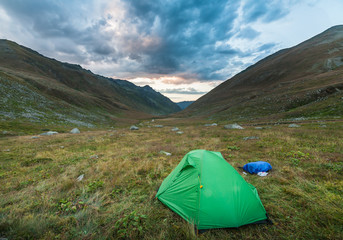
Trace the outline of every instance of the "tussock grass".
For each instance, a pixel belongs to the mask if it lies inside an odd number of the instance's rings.
[[[326,128],[318,127],[318,123],[306,123],[300,128],[292,129],[284,125],[278,125],[268,129],[259,130],[248,126],[243,130],[226,130],[221,125],[214,127],[205,127],[199,123],[190,123],[172,120],[158,119],[154,124],[164,124],[164,128],[149,128],[146,123],[137,131],[131,131],[127,128],[117,129],[113,131],[95,131],[78,134],[61,134],[33,139],[29,136],[4,136],[0,140],[0,236],[12,239],[205,239],[343,239],[343,209],[343,145],[341,138],[343,131],[342,122],[328,122]],[[187,152],[195,149],[204,149],[221,152],[226,160],[250,183],[256,187],[263,203],[274,225],[252,225],[234,229],[210,230],[196,237],[194,227],[155,199],[156,192],[162,181],[173,169]],[[262,178],[255,175],[243,175],[240,167],[249,161],[266,160],[272,164],[273,170],[268,176]],[[178,126],[185,134],[179,135],[171,131],[172,126]],[[260,139],[246,140],[242,138],[256,135]],[[172,157],[161,154],[161,150],[172,153]],[[83,173],[85,178],[80,182],[75,179]]]

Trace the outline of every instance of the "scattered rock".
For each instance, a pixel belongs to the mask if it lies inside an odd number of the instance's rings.
[[[70,133],[75,134],[79,134],[80,132],[81,131],[77,128],[75,128],[71,130]]]
[[[139,127],[138,127],[134,125],[133,124],[130,128],[130,130],[139,130]]]
[[[55,131],[49,131],[47,132],[39,134],[42,136],[49,136],[54,135],[59,133]]]
[[[176,133],[176,134],[180,134],[180,135],[184,133],[183,131],[179,131],[177,132]]]
[[[288,127],[291,128],[297,128],[301,126],[297,124],[296,124],[289,124]]]
[[[35,139],[39,139],[39,137],[37,136],[33,136],[30,138]]]
[[[152,119],[151,122],[154,122],[156,120]]]
[[[79,182],[83,180],[84,176],[84,174],[80,175],[77,179],[78,182],[79,180]]]
[[[320,124],[320,127],[325,128],[328,126],[326,124],[322,124],[321,126]]]
[[[236,124],[229,124],[224,126],[225,129],[245,129],[243,127],[235,123]]]
[[[155,128],[163,128],[165,126],[161,125],[154,125]]]
[[[211,124],[205,124],[204,126],[208,127],[211,126],[217,126],[217,123],[213,123]]]
[[[2,134],[6,135],[7,134],[10,132],[6,131],[2,131]]]
[[[297,117],[299,118],[294,118],[291,120],[296,121],[302,121],[307,119],[304,117]]]
[[[172,131],[179,131],[180,129],[176,127],[175,127],[170,130]]]
[[[246,141],[247,140],[256,140],[260,138],[257,136],[251,136],[249,137],[245,137],[242,139]]]
[[[93,155],[89,157],[91,158],[89,159],[98,159],[100,157],[97,155]]]
[[[165,154],[167,156],[171,156],[172,154],[168,152],[162,151],[160,151],[160,154]]]
[[[60,146],[61,149],[64,149],[64,146]]]
[[[5,152],[10,152],[10,149],[4,149],[6,150],[2,150]]]

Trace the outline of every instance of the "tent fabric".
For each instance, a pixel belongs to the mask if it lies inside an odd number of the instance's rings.
[[[248,163],[243,166],[243,170],[244,170],[252,174],[257,174],[259,172],[266,172],[272,169],[272,167],[269,163],[262,161],[258,161],[256,162],[252,162]]]
[[[159,200],[187,221],[195,225],[200,230],[204,229],[237,227],[248,224],[259,222],[267,219],[266,212],[262,204],[255,187],[245,181],[235,169],[222,157],[221,153],[203,150],[194,150],[185,155],[177,166],[162,183],[156,195]]]

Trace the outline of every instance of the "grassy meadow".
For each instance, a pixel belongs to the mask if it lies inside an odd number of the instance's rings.
[[[34,131],[22,136],[3,135],[0,139],[0,237],[12,239],[220,239],[343,239],[343,121],[324,122],[303,122],[300,128],[290,128],[285,124],[262,126],[268,128],[258,129],[243,123],[245,130],[228,130],[223,128],[224,123],[217,126],[205,127],[205,122],[188,122],[169,119],[158,119],[154,123],[143,121],[138,131],[130,131],[129,127],[106,130],[84,131],[79,134],[62,133],[57,135],[32,138]],[[193,227],[155,198],[156,191],[165,177],[173,170],[186,153],[195,149],[203,149],[221,152],[226,160],[250,183],[256,187],[266,210],[274,224],[270,225],[250,225],[235,229],[211,230],[196,236]],[[253,175],[244,175],[241,168],[245,163],[259,160],[268,161],[274,169],[266,178]],[[178,134],[170,130],[174,126],[179,128],[184,134]],[[242,138],[256,135],[260,139],[246,140]],[[155,124],[163,124],[164,128],[154,128]],[[171,152],[172,156],[167,156],[159,151]],[[83,174],[84,178],[80,182],[76,179]]]

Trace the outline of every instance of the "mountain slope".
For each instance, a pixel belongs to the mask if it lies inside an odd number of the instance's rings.
[[[226,119],[230,118],[232,119],[251,118],[269,116],[273,114],[277,117],[316,116],[343,116],[342,98],[341,100],[343,88],[343,26],[335,26],[316,36],[294,47],[282,50],[260,61],[218,86],[207,94],[202,97],[181,113],[182,116],[209,116]]]
[[[186,108],[194,102],[195,101],[181,101],[183,102],[178,102],[177,104],[182,110]]]
[[[31,121],[38,121],[48,117],[57,121],[61,119],[72,119],[72,121],[81,121],[87,115],[87,119],[95,122],[113,117],[132,117],[137,118],[147,116],[147,114],[153,114],[157,115],[173,113],[181,109],[169,99],[150,88],[146,87],[140,87],[123,80],[119,81],[97,75],[77,65],[67,63],[63,63],[53,59],[48,58],[30,49],[7,40],[0,40],[0,83],[1,87],[0,94],[0,112],[6,118],[27,118]],[[64,118],[63,115],[70,116]]]

